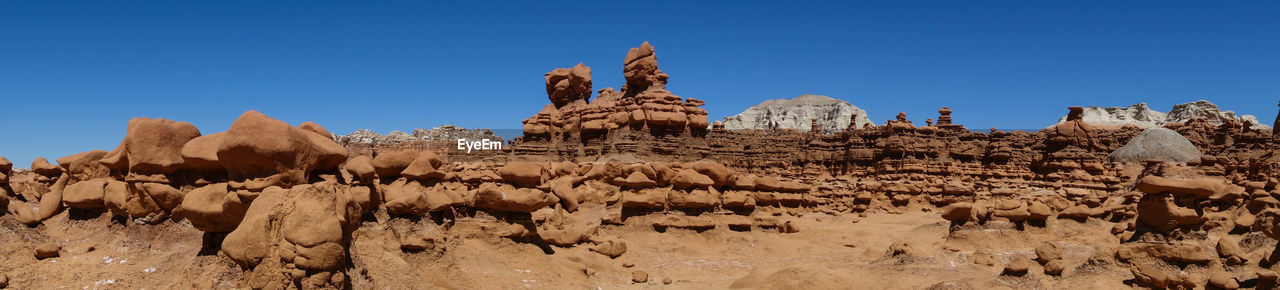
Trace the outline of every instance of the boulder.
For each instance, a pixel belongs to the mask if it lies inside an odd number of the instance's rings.
[[[0,157],[0,173],[3,173],[7,174],[11,173],[13,165],[11,161],[4,157]]]
[[[687,163],[685,167],[691,169],[701,174],[706,176],[713,181],[713,185],[718,187],[727,185],[733,182],[734,176],[733,171],[729,169],[721,163],[708,161]]]
[[[480,185],[475,195],[475,199],[473,203],[475,207],[498,211],[521,212],[532,212],[560,202],[555,196],[534,188],[516,188],[510,185],[490,183],[485,183]]]
[[[226,169],[219,161],[217,152],[226,132],[217,133],[196,137],[186,142],[182,147],[180,153],[187,168],[199,171],[225,171]]]
[[[954,223],[957,223],[969,221],[973,215],[974,208],[971,203],[963,202],[956,202],[943,207],[940,211],[942,218],[943,218]]]
[[[155,214],[160,214],[169,210],[181,203],[183,196],[182,192],[175,189],[168,185],[160,183],[141,182],[127,183],[114,180],[110,180],[104,189],[104,202],[106,206],[113,214],[133,218],[140,218]]]
[[[590,236],[596,233],[602,222],[603,217],[607,214],[603,207],[591,207],[582,209],[571,214],[558,206],[547,219],[537,225],[537,233],[542,240],[549,243],[561,246],[568,246],[576,244],[586,239]]]
[[[181,151],[187,142],[201,135],[198,129],[193,124],[165,119],[154,119],[143,117],[139,117],[129,120],[125,137],[118,148],[102,158],[104,164],[116,170],[126,166],[129,171],[147,174],[160,174],[169,173],[182,168],[186,161]]]
[[[698,208],[711,208],[720,205],[720,193],[712,187],[706,187],[699,189],[692,189],[687,191],[683,190],[674,190],[670,192],[667,199],[670,205],[674,208],[685,208],[689,209]]]
[[[1218,196],[1223,196],[1232,193],[1239,194],[1243,194],[1244,188],[1226,183],[1225,180],[1217,178],[1200,178],[1176,180],[1157,176],[1146,176],[1139,180],[1136,187],[1139,191],[1150,194],[1163,193],[1169,193],[1177,195],[1189,195],[1199,198],[1212,198]]]
[[[706,188],[715,184],[711,178],[696,171],[691,169],[682,169],[670,180],[670,184],[678,188]]]
[[[271,186],[289,186],[306,183],[310,174],[315,171],[333,171],[346,160],[348,153],[344,147],[334,141],[331,136],[324,136],[315,132],[298,128],[255,111],[251,110],[241,115],[226,132],[217,152],[218,159],[228,170],[229,177],[233,180],[247,180],[242,186],[247,189],[258,190]],[[231,183],[233,187],[239,188],[238,183]]]
[[[1176,162],[1186,162],[1199,159],[1202,154],[1198,148],[1188,140],[1177,132],[1170,129],[1158,127],[1151,127],[1131,139],[1122,147],[1112,152],[1109,156],[1111,160],[1120,162],[1127,161],[1142,162],[1153,161]]]
[[[59,167],[49,163],[48,160],[43,157],[37,157],[33,162],[30,169],[37,174],[49,177],[53,177],[57,176],[62,173],[62,169]]]
[[[393,179],[400,176],[401,172],[411,164],[419,155],[417,151],[413,150],[402,150],[395,152],[380,154],[372,158],[372,165],[379,178],[388,179]]]
[[[348,160],[344,167],[345,170],[361,184],[370,184],[377,178],[374,165],[373,167],[373,159],[365,155],[360,155]]]
[[[68,173],[70,177],[78,181],[104,177],[110,175],[110,169],[98,162],[104,156],[109,152],[101,150],[93,150],[59,158],[55,160],[64,172]]]
[[[466,188],[450,188],[443,184],[435,184],[431,186],[427,186],[415,180],[400,179],[386,185],[379,186],[385,200],[384,204],[389,212],[393,214],[401,214],[422,215],[429,211],[440,211],[458,205],[463,205],[465,201],[459,192]]]
[[[63,207],[62,198],[64,192],[70,179],[68,174],[62,173],[61,175],[50,188],[50,191],[41,196],[39,204],[38,216],[41,221],[48,219],[62,211]]]
[[[77,182],[66,187],[62,196],[62,201],[68,206],[74,208],[88,209],[95,208],[102,208],[104,204],[105,188],[108,182],[109,178],[98,178],[94,179]]]
[[[441,167],[445,163],[444,159],[433,152],[427,151],[422,151],[400,174],[407,178],[421,181],[434,180],[439,180],[443,178],[445,174]]]
[[[511,183],[525,187],[534,187],[539,185],[547,179],[548,174],[546,166],[542,163],[534,162],[510,162],[498,169],[497,174],[504,180]]]
[[[640,171],[633,171],[626,177],[614,177],[612,184],[628,188],[646,188],[655,186],[657,183]]]
[[[343,186],[331,181],[317,183],[295,186],[286,190],[273,190],[263,191],[248,208],[241,223],[223,239],[221,250],[233,261],[245,268],[253,268],[255,272],[268,271],[279,271],[286,274],[293,268],[313,272],[338,271],[346,262],[347,238],[359,223],[359,208],[339,187]]]
[[[238,226],[245,215],[249,202],[244,200],[235,192],[231,191],[226,183],[215,183],[191,190],[183,199],[179,208],[176,213],[191,222],[192,226],[199,230],[207,232],[231,232]]]

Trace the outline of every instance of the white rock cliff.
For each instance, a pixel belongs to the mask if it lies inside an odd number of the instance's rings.
[[[1210,124],[1219,125],[1229,120],[1236,120],[1242,122],[1252,122],[1254,129],[1270,130],[1270,126],[1260,123],[1254,115],[1242,115],[1238,116],[1232,111],[1224,111],[1214,104],[1204,100],[1174,105],[1173,110],[1166,114],[1149,108],[1146,103],[1140,103],[1124,107],[1104,107],[1090,106],[1084,108],[1084,121],[1091,124],[1120,126],[1128,124],[1132,124],[1142,128],[1156,127],[1171,123],[1185,122],[1194,118],[1206,118]],[[1061,123],[1066,121],[1065,115],[1057,121]]]
[[[845,101],[821,95],[803,95],[794,98],[769,100],[749,108],[740,114],[727,117],[723,120],[725,129],[732,130],[757,129],[765,130],[772,129],[794,129],[804,131],[810,131],[812,124],[812,119],[817,118],[824,132],[828,133],[837,132],[845,129],[850,123],[850,116],[855,113],[859,115],[856,120],[858,128],[871,123],[865,111]]]

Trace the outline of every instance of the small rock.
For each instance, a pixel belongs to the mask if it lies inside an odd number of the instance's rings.
[[[35,257],[38,259],[44,259],[54,257],[58,257],[61,246],[55,243],[45,243],[38,246],[35,250]]]
[[[1130,268],[1137,282],[1145,286],[1157,288],[1163,288],[1167,287],[1172,279],[1170,275],[1148,264],[1138,264]],[[1266,270],[1260,270],[1259,275],[1263,271],[1268,271]]]
[[[1026,273],[1034,262],[1029,258],[1023,257],[1021,258],[1017,258],[1011,261],[1004,269],[1003,274],[1006,275],[1020,276]]]
[[[1208,280],[1209,284],[1219,288],[1226,289],[1238,289],[1239,285],[1235,278],[1233,277],[1227,272],[1223,270],[1215,270],[1210,276]]]
[[[1,274],[0,275],[0,288],[5,288],[8,286],[9,282],[7,275]]]
[[[1258,280],[1263,281],[1276,282],[1280,276],[1277,272],[1270,270],[1265,269],[1261,269],[1257,271]]]
[[[634,266],[634,264],[629,262],[626,262],[621,265],[626,268],[630,268]]]
[[[667,277],[662,280],[663,285],[664,284],[669,284],[673,283],[673,280],[669,277]]]
[[[1035,248],[1035,253],[1036,253],[1038,262],[1042,265],[1046,264],[1051,261],[1055,260],[1059,260],[1063,258],[1062,251],[1057,244],[1049,242],[1044,243]]]
[[[778,228],[781,233],[795,233],[799,232],[799,228],[793,223],[794,222],[789,220],[783,222],[778,225]]]
[[[648,281],[648,273],[644,271],[635,271],[632,273],[632,277],[633,275],[632,281],[636,283],[644,283]]]
[[[626,243],[621,240],[606,240],[608,241],[600,242],[589,250],[614,258],[615,258],[623,254],[627,251]]]
[[[1054,260],[1050,261],[1044,265],[1044,270],[1045,274],[1053,275],[1057,276],[1062,274],[1065,269],[1065,261],[1058,259],[1060,260]]]

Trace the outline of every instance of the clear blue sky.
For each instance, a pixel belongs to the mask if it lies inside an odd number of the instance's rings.
[[[622,86],[621,63],[628,48],[649,40],[656,48],[661,69],[671,75],[669,89],[681,96],[704,99],[714,121],[766,100],[812,93],[841,98],[869,111],[871,119],[881,122],[904,110],[917,124],[936,116],[937,107],[951,106],[956,122],[975,128],[1039,128],[1054,122],[1071,105],[1121,106],[1144,101],[1164,112],[1176,103],[1205,99],[1270,123],[1276,116],[1280,85],[1280,1],[888,1],[877,3],[774,1],[768,2],[630,1],[610,3],[388,1],[128,1],[6,1],[0,4],[0,106],[7,121],[0,125],[0,153],[24,168],[37,156],[54,158],[92,149],[112,150],[121,140],[129,117],[148,116],[192,122],[206,134],[225,130],[240,113],[251,108],[293,124],[312,120],[341,135],[365,127],[382,133],[451,123],[467,127],[512,128],[547,104],[542,73],[583,62],[593,68],[595,89]]]

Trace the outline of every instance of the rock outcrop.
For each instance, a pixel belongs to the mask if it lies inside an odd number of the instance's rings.
[[[1238,116],[1232,111],[1223,111],[1216,105],[1205,100],[1174,105],[1172,110],[1167,113],[1154,110],[1148,107],[1146,103],[1140,103],[1124,107],[1101,107],[1093,106],[1085,107],[1082,114],[1084,121],[1094,125],[1117,126],[1132,125],[1142,128],[1156,127],[1176,123],[1183,123],[1196,119],[1204,119],[1215,126],[1230,122],[1249,122],[1251,128],[1261,130],[1270,130],[1270,127],[1258,121],[1257,117],[1250,115],[1242,115]],[[1058,122],[1065,122],[1066,117],[1062,117]]]
[[[1098,125],[1120,126],[1124,125],[1131,124],[1144,128],[1160,126],[1166,122],[1167,114],[1152,109],[1145,103],[1139,103],[1124,107],[1106,107],[1088,106],[1083,109],[1082,117],[1085,122]],[[1066,117],[1063,117],[1058,123],[1065,122]]]
[[[845,101],[820,95],[802,95],[795,98],[768,100],[760,104],[750,107],[742,113],[724,118],[723,123],[725,130],[740,130],[749,129],[762,130],[793,129],[805,132],[811,131],[812,120],[817,118],[817,122],[822,128],[822,132],[833,133],[841,131],[853,124],[857,129],[872,123],[865,111]]]
[[[580,64],[570,69],[557,69],[547,73],[545,78],[548,97],[552,102],[534,115],[523,121],[524,140],[547,140],[553,143],[571,140],[584,140],[599,139],[608,132],[619,129],[662,135],[703,135],[708,127],[707,112],[700,108],[705,102],[694,98],[685,99],[673,94],[665,88],[669,76],[658,69],[656,55],[652,46],[647,41],[639,47],[632,48],[624,59],[624,74],[626,82],[621,91],[615,91],[611,88],[602,89],[594,100],[589,99],[591,85],[590,68]]]

